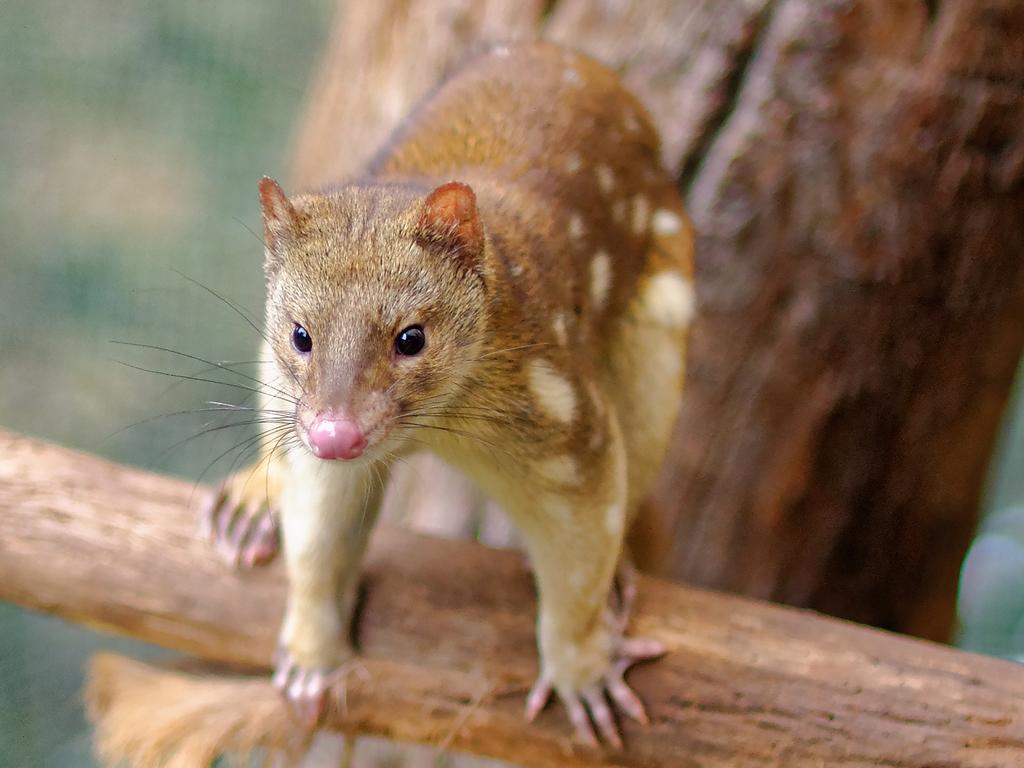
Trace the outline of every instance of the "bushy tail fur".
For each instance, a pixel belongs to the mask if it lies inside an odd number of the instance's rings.
[[[128,765],[137,768],[192,768],[208,766],[220,755],[240,761],[262,756],[264,764],[294,764],[306,750],[309,738],[291,717],[283,700],[268,679],[198,675],[162,669],[118,655],[99,654],[91,661],[85,697],[89,715],[95,726],[96,752],[109,765]]]

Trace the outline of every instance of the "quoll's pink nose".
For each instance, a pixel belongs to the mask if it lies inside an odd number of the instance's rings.
[[[353,459],[361,455],[367,444],[365,436],[360,428],[349,419],[318,416],[314,421],[308,433],[310,444],[315,454],[322,459]]]

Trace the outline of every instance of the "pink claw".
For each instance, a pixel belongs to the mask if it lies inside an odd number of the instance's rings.
[[[623,669],[624,670],[636,662],[658,658],[666,653],[666,647],[659,641],[648,638],[621,638],[618,645],[617,654],[619,663],[627,662]]]
[[[667,653],[664,644],[656,640],[646,638],[624,637],[624,633],[636,598],[636,568],[627,560],[623,559],[617,568],[614,585],[609,597],[607,625],[615,639],[611,662],[604,675],[593,684],[578,691],[557,691],[566,709],[577,739],[588,746],[597,747],[599,743],[595,731],[595,726],[603,741],[615,749],[621,749],[623,744],[615,716],[616,709],[641,724],[649,725],[649,719],[641,700],[624,680],[625,672],[635,663],[657,658]],[[553,690],[553,683],[542,674],[536,681],[527,697],[525,711],[526,719],[532,722],[546,705]]]
[[[277,663],[273,679],[274,686],[281,691],[295,715],[307,730],[313,730],[320,724],[326,711],[329,685],[329,676],[323,670],[303,668],[285,651],[279,650]]]
[[[622,741],[618,731],[618,727],[606,700],[604,686],[596,686],[583,690],[582,697],[593,720],[605,741],[615,748],[622,749]]]
[[[279,549],[279,535],[277,521],[272,511],[265,502],[251,502],[247,505],[224,486],[213,494],[203,506],[200,521],[200,535],[212,543],[221,558],[234,567],[241,565],[251,567],[264,564],[273,559]]]
[[[247,538],[242,560],[249,567],[263,565],[271,561],[276,555],[280,547],[279,528],[276,519],[268,509],[255,517],[256,521]]]
[[[578,695],[561,697],[566,707],[577,738],[590,747],[598,748],[598,742],[586,710]]]
[[[613,660],[604,676],[595,684],[576,692],[559,692],[559,697],[566,708],[577,739],[588,746],[598,747],[594,726],[605,742],[615,749],[621,749],[623,745],[612,705],[631,718],[645,725],[650,722],[640,699],[624,680],[625,671],[635,663],[659,657],[667,651],[660,641],[641,638],[619,638]],[[526,719],[532,722],[549,700],[553,687],[551,681],[541,675],[526,698]]]
[[[212,544],[216,539],[216,531],[218,523],[218,512],[227,500],[227,492],[225,486],[209,495],[203,503],[200,510],[199,531],[199,536]]]
[[[608,694],[618,707],[624,711],[628,716],[644,725],[650,724],[642,702],[625,682],[621,672],[617,671],[608,681]]]
[[[542,676],[538,678],[527,697],[525,715],[528,722],[532,722],[536,717],[544,708],[550,698],[552,691],[552,685],[547,679]]]

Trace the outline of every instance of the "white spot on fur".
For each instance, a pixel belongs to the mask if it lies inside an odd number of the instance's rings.
[[[581,239],[586,232],[586,228],[582,218],[579,214],[573,213],[569,219],[568,231],[571,238],[575,240]]]
[[[606,194],[610,194],[615,188],[615,178],[614,173],[611,168],[603,164],[598,164],[595,169],[599,186],[602,191]]]
[[[565,313],[557,312],[552,321],[552,330],[558,344],[562,346],[566,346],[568,341],[567,334],[567,323]]]
[[[687,327],[695,314],[696,300],[693,284],[677,272],[662,272],[653,276],[648,280],[643,296],[643,301],[648,314],[652,320],[668,327],[679,328]]]
[[[613,503],[607,508],[605,524],[608,532],[617,535],[622,531],[625,519],[625,513],[624,506],[619,503]]]
[[[575,153],[569,153],[566,157],[566,169],[568,173],[573,174],[577,173],[583,165],[580,156]]]
[[[638,195],[634,198],[633,205],[633,228],[636,234],[641,234],[646,228],[648,223],[649,207],[647,199],[642,195]]]
[[[528,365],[528,384],[538,405],[553,418],[565,423],[571,422],[575,418],[576,404],[576,396],[571,382],[554,368],[548,361],[541,358],[535,358]]]
[[[655,233],[661,235],[670,235],[679,233],[682,228],[682,223],[678,215],[673,212],[666,209],[658,209],[655,213],[652,220],[652,228]]]
[[[568,67],[563,70],[562,78],[564,83],[574,86],[578,86],[582,84],[582,78],[578,72],[573,67]]]
[[[627,130],[631,133],[637,133],[640,129],[640,125],[638,120],[632,110],[627,110],[624,121]]]
[[[555,484],[562,486],[577,485],[579,481],[579,469],[576,459],[569,455],[558,455],[541,460],[537,466],[538,470],[543,477]]]
[[[600,310],[604,306],[611,284],[611,259],[605,251],[599,251],[594,257],[590,264],[591,290],[591,296],[595,309]]]
[[[515,263],[511,266],[510,271],[514,277],[518,277],[522,275],[524,271],[523,265],[519,263]]]

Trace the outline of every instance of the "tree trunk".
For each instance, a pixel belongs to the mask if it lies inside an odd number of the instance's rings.
[[[778,600],[929,638],[946,639],[952,626],[958,567],[975,527],[983,478],[1024,339],[1024,4],[1016,0],[644,0],[525,2],[518,0],[389,0],[377,3],[343,3],[296,147],[296,177],[304,187],[329,183],[354,172],[421,95],[480,41],[538,35],[580,48],[617,68],[649,106],[664,136],[665,162],[677,174],[698,230],[697,270],[700,311],[691,347],[689,382],[675,442],[655,496],[674,541],[667,573],[703,585]],[[465,506],[434,498],[430,509]]]
[[[1024,340],[1024,3],[996,0],[932,3],[879,0],[875,2],[778,2],[759,21],[727,109],[702,144],[699,161],[684,162],[682,179],[701,236],[698,282],[702,311],[692,348],[692,377],[670,462],[657,496],[680,510],[671,572],[689,581],[816,609],[866,623],[938,639],[948,639],[953,619],[959,566],[974,529],[987,465]]]

